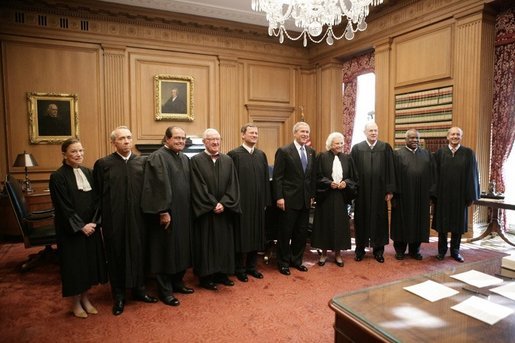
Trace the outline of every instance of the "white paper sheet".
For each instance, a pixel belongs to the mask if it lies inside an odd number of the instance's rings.
[[[481,288],[489,286],[501,284],[505,280],[475,270],[471,270],[466,272],[458,274],[451,275],[451,277],[471,285],[476,287]]]
[[[471,296],[471,297],[464,301],[456,305],[451,307],[452,309],[484,322],[488,324],[492,325],[513,313],[513,310],[507,307],[500,305],[494,303],[484,299],[475,296]]]
[[[491,292],[494,292],[503,296],[510,299],[515,300],[515,282],[510,282],[510,283],[490,289]]]
[[[459,292],[451,288],[430,280],[414,285],[406,287],[404,289],[425,299],[431,302],[434,302],[447,297],[450,297],[459,293]]]

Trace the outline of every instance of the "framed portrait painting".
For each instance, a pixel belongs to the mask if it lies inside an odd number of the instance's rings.
[[[154,76],[155,116],[155,120],[194,121],[193,106],[193,93],[194,85],[193,78],[188,76],[177,76],[161,74]]]
[[[33,144],[60,144],[65,140],[72,137],[78,137],[79,133],[78,120],[78,96],[74,94],[39,93],[27,93],[27,97],[29,117],[30,142]]]

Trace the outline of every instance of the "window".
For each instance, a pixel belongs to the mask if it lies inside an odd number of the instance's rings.
[[[504,191],[505,198],[504,202],[512,204],[515,203],[515,173],[512,171],[515,170],[515,148],[513,148],[508,158],[505,162],[503,168],[503,175],[505,186],[505,193]],[[507,226],[507,230],[511,233],[515,234],[515,211],[506,211]]]
[[[351,146],[362,141],[366,138],[363,131],[366,123],[371,120],[375,119],[375,73],[368,73],[358,76],[357,81],[356,115],[355,116],[353,134]]]

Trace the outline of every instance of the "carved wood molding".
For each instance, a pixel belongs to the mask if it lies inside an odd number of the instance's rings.
[[[264,105],[260,105],[246,104],[245,106],[249,114],[249,119],[250,117],[253,121],[274,122],[284,122],[290,118],[296,108],[292,106],[284,106]]]

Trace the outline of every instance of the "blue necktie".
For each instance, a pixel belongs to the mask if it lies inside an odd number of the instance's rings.
[[[301,146],[300,150],[301,152],[301,162],[303,169],[304,173],[306,170],[308,162],[307,159],[305,152],[304,146]]]

